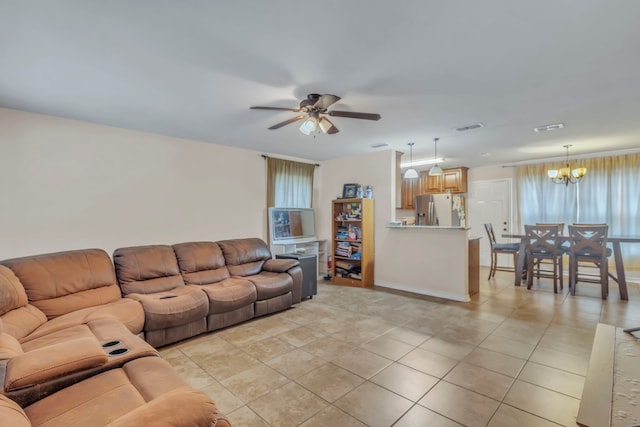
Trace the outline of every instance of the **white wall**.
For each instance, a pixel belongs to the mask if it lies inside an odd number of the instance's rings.
[[[195,240],[218,240],[227,238],[256,237],[266,238],[266,193],[265,162],[258,152],[122,129],[0,108],[0,181],[2,200],[0,211],[0,259],[62,250],[98,247],[110,253],[117,247],[146,244],[167,244]]]

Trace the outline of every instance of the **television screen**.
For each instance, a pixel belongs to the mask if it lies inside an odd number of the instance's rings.
[[[285,243],[289,241],[293,242],[310,241],[316,240],[315,223],[315,213],[314,209],[308,208],[277,208],[271,207],[269,211],[270,235],[272,243]]]

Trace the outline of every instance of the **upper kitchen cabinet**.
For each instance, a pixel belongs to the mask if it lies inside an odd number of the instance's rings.
[[[415,209],[415,196],[419,195],[424,193],[421,187],[421,178],[408,179],[402,178],[401,195],[402,204],[401,202],[402,209]]]
[[[451,168],[443,169],[443,175],[439,176],[429,176],[428,172],[424,172],[421,178],[423,194],[452,193],[463,193],[467,192],[467,172],[468,168],[464,167],[460,167],[456,168]]]

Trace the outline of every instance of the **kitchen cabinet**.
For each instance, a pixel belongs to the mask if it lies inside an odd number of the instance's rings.
[[[443,174],[439,176],[429,176],[427,172],[423,172],[421,179],[422,185],[422,193],[425,194],[450,193],[463,193],[467,192],[467,172],[468,168],[464,167],[460,167],[456,168],[451,168],[443,169]]]
[[[422,178],[408,179],[403,178],[402,181],[401,193],[402,201],[401,205],[402,209],[415,209],[415,196],[422,194],[421,184]]]

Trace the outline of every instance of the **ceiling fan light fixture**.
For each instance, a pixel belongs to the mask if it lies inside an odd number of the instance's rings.
[[[305,119],[300,127],[300,131],[304,134],[309,135],[313,132],[317,131],[319,122],[317,117],[313,116],[309,116],[306,120]]]
[[[439,139],[440,138],[434,138],[435,151],[434,156],[434,166],[429,170],[428,175],[431,176],[438,176],[443,175],[443,171],[442,169],[437,163],[438,156],[437,155],[437,143]]]

